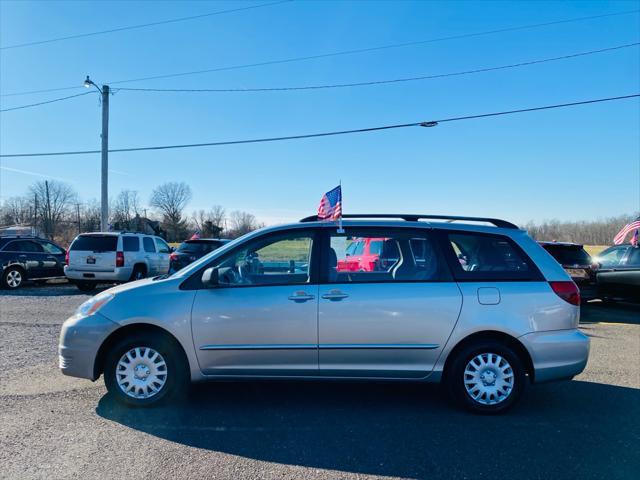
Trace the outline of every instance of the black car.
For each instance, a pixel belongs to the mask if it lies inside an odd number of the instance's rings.
[[[179,270],[212,251],[231,241],[227,239],[215,239],[204,238],[200,239],[185,240],[170,256],[170,270],[171,272]]]
[[[64,269],[66,252],[63,248],[48,240],[30,236],[11,236],[9,237],[0,237],[0,260],[2,267],[1,283],[2,287],[12,289],[18,288],[28,280],[42,281],[55,278],[64,278]]]
[[[598,291],[598,295],[604,300],[615,300],[620,299],[640,302],[640,247],[627,244],[609,247],[599,254],[595,259],[598,266],[596,273]]]
[[[542,247],[554,257],[571,277],[580,290],[581,299],[592,299],[597,297],[596,276],[594,268],[594,262],[591,257],[581,244],[570,243],[566,242],[539,242]]]

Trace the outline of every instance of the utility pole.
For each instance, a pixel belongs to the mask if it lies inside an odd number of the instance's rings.
[[[108,85],[103,85],[102,90],[102,132],[101,137],[102,143],[101,150],[101,231],[105,232],[109,230],[108,225],[108,211],[109,207],[108,200],[108,132],[109,110],[109,93],[110,89]]]
[[[78,236],[81,232],[80,212],[80,204],[76,202],[77,223],[78,232]]]
[[[108,132],[109,110],[109,102],[110,86],[104,85],[100,88],[87,76],[84,82],[84,86],[88,88],[93,86],[101,93],[102,115],[101,150],[101,219],[100,230],[104,232],[109,230],[108,225],[108,212],[109,208],[108,197]]]

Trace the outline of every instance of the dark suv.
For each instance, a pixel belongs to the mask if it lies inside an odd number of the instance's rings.
[[[594,268],[594,262],[591,257],[581,244],[570,243],[566,242],[539,242],[541,246],[557,260],[568,273],[579,288],[582,300],[592,299],[597,296],[596,279]]]
[[[170,271],[173,272],[179,270],[212,251],[229,242],[231,240],[223,239],[216,239],[203,238],[199,239],[186,240],[178,247],[176,251],[172,252],[170,256]]]
[[[30,236],[11,236],[9,237],[0,237],[0,260],[2,267],[1,285],[5,288],[14,289],[20,287],[27,280],[46,280],[56,278],[64,278],[64,268],[66,251],[61,247],[50,241]]]

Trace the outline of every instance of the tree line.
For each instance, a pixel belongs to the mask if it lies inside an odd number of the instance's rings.
[[[109,221],[112,230],[144,231],[161,235],[171,242],[179,242],[197,232],[203,237],[235,238],[262,226],[253,214],[237,210],[229,212],[220,205],[213,205],[209,208],[187,213],[187,207],[192,198],[191,188],[185,182],[169,182],[156,187],[146,204],[136,190],[121,190],[110,203]],[[0,223],[2,227],[19,225],[33,226],[40,234],[67,246],[78,233],[100,231],[100,203],[94,199],[81,203],[77,194],[70,185],[56,180],[46,180],[32,184],[25,195],[8,198],[0,206]],[[575,242],[590,245],[610,245],[616,233],[639,215],[620,215],[591,221],[576,221],[572,222],[553,220],[526,223],[523,227],[536,240]]]
[[[537,240],[567,242],[571,242],[589,245],[609,245],[613,243],[613,239],[623,226],[631,222],[638,217],[638,213],[631,215],[621,215],[589,221],[577,221],[571,222],[555,220],[544,221],[539,223],[529,222],[521,227],[529,232],[529,236]]]
[[[212,205],[210,209],[187,212],[187,207],[192,198],[191,188],[185,182],[169,182],[156,187],[146,203],[136,190],[122,190],[111,201],[109,207],[109,222],[111,230],[142,231],[161,235],[171,242],[179,242],[198,232],[201,237],[213,237],[234,238],[263,226],[254,215],[247,212],[234,210],[229,212],[221,205]],[[78,233],[100,231],[100,204],[95,198],[81,203],[78,195],[69,184],[55,180],[44,180],[32,184],[24,195],[7,198],[0,206],[0,227],[23,226],[33,227],[39,234],[65,245],[69,244]]]

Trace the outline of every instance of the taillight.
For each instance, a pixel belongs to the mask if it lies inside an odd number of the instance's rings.
[[[170,254],[170,261],[176,261],[178,258],[177,253],[174,252]]]
[[[118,251],[117,253],[116,251],[116,267],[123,267],[125,263],[125,260],[123,252]]]
[[[576,284],[572,281],[558,281],[556,282],[549,282],[550,286],[557,295],[564,300],[573,305],[580,306],[580,295],[579,290]]]
[[[65,256],[65,265],[69,265],[69,251],[66,251]]]

